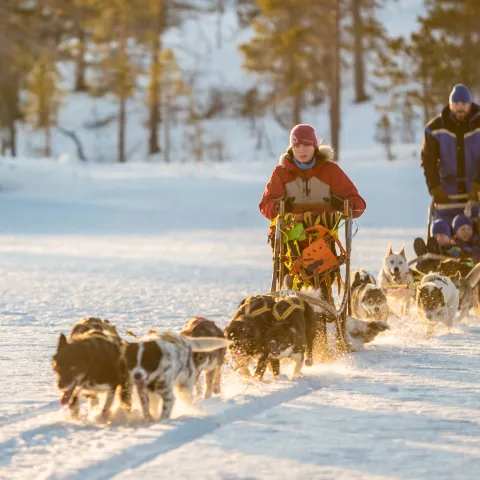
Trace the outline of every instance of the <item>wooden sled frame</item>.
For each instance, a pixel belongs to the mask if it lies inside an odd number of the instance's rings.
[[[303,293],[297,291],[285,290],[284,285],[284,278],[286,273],[285,258],[285,242],[282,235],[284,228],[285,204],[284,200],[279,201],[279,214],[276,221],[275,235],[273,249],[273,264],[271,286],[270,290],[271,294],[279,297],[289,294],[293,294],[304,300],[325,310],[334,318],[337,338],[336,347],[340,352],[344,352],[348,351],[348,346],[346,340],[346,323],[347,317],[350,313],[350,297],[351,293],[350,276],[350,264],[352,237],[352,212],[348,200],[344,200],[344,208],[340,218],[344,220],[343,226],[345,234],[344,248],[345,252],[343,264],[345,268],[345,275],[343,279],[343,291],[339,293],[338,307],[334,307],[329,303],[320,299],[315,299]],[[308,212],[314,209],[332,210],[329,203],[303,204],[298,203],[294,205],[304,213]]]

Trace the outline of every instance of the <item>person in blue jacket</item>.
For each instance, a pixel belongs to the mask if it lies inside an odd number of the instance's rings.
[[[456,248],[460,250],[460,256],[473,259],[476,264],[480,259],[480,250],[478,242],[478,237],[474,231],[471,218],[470,218],[463,214],[459,214],[454,218],[452,223],[453,239],[454,243],[451,250],[457,249]]]
[[[462,84],[458,84],[453,87],[449,97],[449,104],[425,126],[425,135],[421,155],[421,164],[424,172],[429,193],[437,204],[452,203],[447,195],[462,194],[469,194],[469,199],[478,201],[480,190],[480,106],[472,101],[472,97],[468,88]],[[462,209],[449,209],[445,210],[436,210],[436,218],[443,218],[450,223],[456,215],[462,213]]]

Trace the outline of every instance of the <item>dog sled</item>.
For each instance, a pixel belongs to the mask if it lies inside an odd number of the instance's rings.
[[[347,317],[350,313],[350,264],[352,233],[352,213],[349,202],[345,199],[343,212],[326,211],[322,213],[313,213],[317,210],[329,210],[330,203],[303,204],[295,203],[295,209],[304,212],[299,214],[285,213],[285,204],[283,200],[279,202],[279,214],[274,221],[275,229],[275,236],[273,240],[273,262],[271,288],[271,294],[275,296],[294,295],[319,307],[326,313],[325,320],[335,323],[337,350],[344,352],[348,350],[345,338]],[[315,298],[300,291],[306,287],[322,294]],[[340,230],[344,230],[344,244],[339,240]]]
[[[474,207],[478,207],[480,202],[473,202],[468,200],[468,194],[456,194],[454,195],[448,195],[452,202],[447,204],[436,204],[432,199],[427,212],[427,223],[426,240],[425,242],[427,246],[432,242],[433,238],[431,231],[433,223],[437,217],[436,215],[437,211],[456,209],[460,209],[464,211],[466,215],[472,218],[474,231],[478,236],[480,233],[480,221],[479,217],[472,217],[472,211]],[[420,264],[423,262],[430,262],[430,264],[438,264],[443,261],[447,260],[452,263],[456,262],[459,264],[465,263],[465,258],[454,258],[450,256],[438,253],[429,252],[425,254],[417,256],[408,262],[409,266]],[[470,261],[470,268],[476,264],[472,261]],[[463,275],[463,272],[459,272]]]

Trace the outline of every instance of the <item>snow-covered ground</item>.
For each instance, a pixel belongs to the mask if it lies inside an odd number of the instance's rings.
[[[394,322],[392,331],[361,352],[332,363],[304,369],[305,377],[294,381],[246,383],[226,371],[222,396],[188,409],[179,404],[171,422],[146,426],[132,420],[125,423],[119,415],[112,425],[101,425],[93,419],[73,423],[60,405],[50,361],[60,332],[67,333],[74,322],[86,315],[109,317],[122,331],[144,332],[151,327],[179,330],[188,316],[206,315],[224,326],[243,296],[268,291],[271,265],[266,237],[267,221],[258,214],[257,205],[273,165],[245,163],[194,168],[186,165],[169,168],[160,165],[90,166],[25,159],[14,162],[0,161],[0,370],[3,376],[0,392],[0,479],[82,478],[283,479],[476,479],[480,470],[480,325],[478,321],[432,340],[424,340],[415,321]],[[418,163],[407,146],[400,161],[392,165],[382,161],[378,149],[351,152],[342,164],[367,200],[369,210],[359,221],[354,243],[354,265],[378,272],[389,241],[397,251],[405,242],[410,256],[413,237],[424,232],[428,199]]]

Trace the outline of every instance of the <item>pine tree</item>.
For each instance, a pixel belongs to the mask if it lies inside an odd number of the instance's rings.
[[[35,58],[35,53],[38,47],[38,43],[35,38],[35,25],[37,21],[34,14],[34,7],[28,2],[17,0],[4,0],[0,5],[0,65],[2,65],[0,72],[0,128],[4,133],[4,142],[3,149],[8,148],[11,155],[16,156],[16,143],[17,121],[23,119],[22,106],[20,102],[22,89]]]
[[[276,108],[285,108],[289,113],[277,115],[279,119],[287,129],[293,124],[301,123],[302,113],[309,96],[321,84],[327,85],[332,78],[326,60],[333,66],[331,52],[331,35],[335,27],[335,17],[331,15],[333,7],[331,1],[326,2],[306,0],[257,0],[262,13],[253,23],[254,37],[239,47],[244,57],[244,68],[265,77],[270,88],[270,99]]]
[[[50,6],[59,16],[62,23],[62,31],[63,39],[62,52],[65,51],[72,56],[75,63],[75,71],[74,92],[83,92],[88,91],[88,87],[86,76],[88,64],[86,60],[88,52],[88,45],[91,40],[93,28],[97,17],[101,15],[101,8],[102,4],[96,0],[48,0]]]
[[[404,92],[403,105],[401,112],[401,124],[402,142],[407,143],[416,143],[416,122],[419,117],[415,110],[415,105],[414,96],[411,91]]]
[[[134,96],[136,87],[136,79],[141,70],[140,66],[136,63],[134,53],[129,47],[129,39],[133,37],[135,22],[143,4],[142,0],[97,0],[97,5],[99,9],[99,15],[96,19],[92,32],[92,39],[95,43],[95,54],[100,60],[95,64],[97,75],[94,83],[96,94],[111,92],[116,96],[118,103],[118,152],[117,161],[124,164],[127,160],[126,151],[126,141],[127,101]]]
[[[366,90],[367,78],[366,62],[374,54],[383,48],[383,43],[386,37],[386,29],[378,19],[378,13],[385,5],[388,0],[348,0],[348,2],[351,18],[351,26],[346,28],[346,33],[350,33],[352,46],[349,48],[353,51],[354,62],[353,67],[355,94],[355,103],[361,103],[371,99]],[[348,42],[343,43],[348,46]]]
[[[351,0],[352,17],[353,23],[352,27],[354,36],[354,75],[355,97],[355,103],[361,103],[367,101],[369,97],[366,92],[365,83],[366,83],[364,37],[364,21],[362,15],[362,0]]]
[[[480,82],[479,78],[480,68],[472,59],[478,58],[480,51],[480,43],[478,39],[478,19],[480,15],[480,3],[476,0],[426,0],[425,5],[427,9],[427,13],[421,20],[422,29],[431,32],[437,49],[443,54],[441,58],[441,66],[444,72],[444,77],[437,79],[438,83],[445,80],[448,90],[456,83],[463,83],[467,85],[473,90],[480,90]]]
[[[386,105],[382,105],[383,109],[387,108],[391,113],[404,107],[399,99],[408,93],[413,108],[420,107],[423,112],[423,120],[426,124],[441,105],[445,103],[445,85],[448,73],[443,56],[443,52],[438,48],[432,33],[424,26],[420,26],[419,30],[411,34],[410,38],[406,39],[402,37],[392,38],[385,43],[385,49],[379,53],[375,73],[376,78],[381,82],[376,85],[377,91],[383,94],[388,94],[389,100]]]
[[[150,155],[158,154],[161,150],[159,134],[162,121],[161,102],[161,83],[160,76],[161,72],[160,57],[163,40],[163,36],[168,29],[181,25],[183,21],[196,16],[205,11],[218,11],[223,6],[222,2],[212,8],[210,0],[173,2],[166,0],[143,0],[142,7],[136,14],[134,33],[136,41],[145,46],[150,51],[149,61],[148,109],[149,113],[148,128],[149,132],[148,151]]]
[[[161,52],[159,66],[160,64],[160,73],[159,77],[161,94],[160,99],[161,104],[164,115],[163,121],[164,131],[164,143],[165,147],[164,156],[166,162],[170,162],[171,146],[171,125],[173,121],[174,112],[179,99],[190,94],[190,91],[184,81],[182,72],[172,49],[166,49]]]
[[[393,140],[393,130],[388,113],[384,112],[381,116],[379,120],[376,125],[376,131],[375,140],[383,145],[385,149],[388,161],[392,161],[396,159],[396,158],[392,150]]]
[[[32,125],[34,129],[43,129],[45,134],[44,155],[48,157],[52,155],[51,134],[51,128],[56,124],[57,118],[57,114],[61,104],[61,98],[62,92],[58,86],[61,80],[61,77],[54,60],[48,53],[43,53],[36,63],[27,81],[26,94],[27,92],[25,110],[27,121]]]

